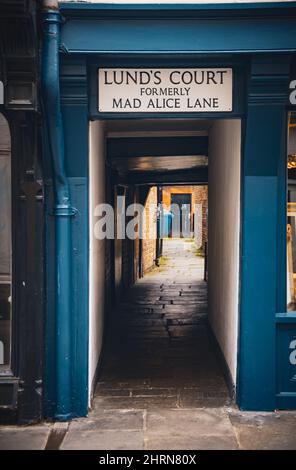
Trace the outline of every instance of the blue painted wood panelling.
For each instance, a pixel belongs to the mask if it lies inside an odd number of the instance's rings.
[[[89,315],[88,290],[89,242],[88,217],[88,182],[87,178],[69,178],[72,204],[78,211],[73,220],[72,225],[73,229],[72,234],[73,251],[72,266],[73,273],[72,312],[73,317],[72,332],[72,409],[73,416],[84,416],[87,414],[88,398],[88,316]]]
[[[65,150],[66,172],[69,177],[78,177],[82,176],[84,177],[88,175],[88,159],[87,155],[88,143],[88,112],[87,105],[81,104],[77,105],[63,105],[62,110],[64,120]]]
[[[242,182],[242,240],[241,285],[240,336],[239,361],[239,403],[241,408],[251,410],[273,410],[276,405],[276,338],[275,319],[278,303],[279,276],[285,277],[287,273],[278,270],[284,266],[279,257],[282,253],[279,243],[279,236],[283,236],[283,226],[278,230],[279,216],[278,210],[280,197],[279,190],[283,190],[283,185],[279,183],[279,176],[283,174],[286,158],[286,148],[285,141],[287,133],[286,105],[288,85],[288,68],[281,62],[279,68],[275,58],[267,63],[254,58],[252,66],[248,92],[248,107],[244,143]]]
[[[170,54],[177,52],[188,53],[193,52],[202,54],[231,52],[232,53],[245,53],[265,51],[295,51],[296,47],[294,39],[296,32],[296,17],[291,17],[279,18],[237,18],[233,19],[225,18],[218,20],[214,18],[210,19],[168,19],[164,21],[160,19],[99,19],[68,19],[62,29],[62,49],[68,53],[128,53],[133,54],[141,52],[142,54],[154,52]]]
[[[65,142],[65,150],[66,172],[68,177],[86,177],[88,174],[88,94],[87,81],[86,60],[76,59],[76,61],[70,60],[66,57],[62,57],[61,76],[61,96]]]
[[[277,334],[277,402],[277,408],[288,409],[290,408],[295,409],[296,405],[296,333],[296,319],[293,317],[294,323],[283,323],[278,325]]]
[[[166,16],[170,16],[188,14],[187,12],[192,15],[196,14],[206,16],[212,16],[216,15],[217,17],[234,15],[235,17],[239,14],[249,15],[259,14],[272,15],[278,15],[279,9],[283,12],[289,14],[291,10],[296,7],[296,2],[294,1],[284,3],[283,1],[276,1],[272,3],[262,2],[238,3],[212,3],[214,2],[201,3],[149,3],[139,1],[135,3],[89,3],[59,2],[59,6],[63,13],[67,12],[73,15],[79,16],[104,15],[108,14],[111,16],[124,15],[131,16],[135,11],[135,14],[144,13],[148,14],[155,11],[158,16],[163,12]]]
[[[243,181],[244,196],[243,207],[242,237],[241,296],[240,325],[239,384],[239,404],[242,409],[253,410],[270,410],[275,408],[275,328],[274,324],[276,293],[276,238],[277,196],[277,176],[244,176]],[[247,156],[256,158],[261,147],[259,144],[257,151],[255,140],[253,145],[247,144]]]

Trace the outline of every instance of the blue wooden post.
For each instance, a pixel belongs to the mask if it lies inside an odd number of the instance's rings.
[[[242,169],[242,242],[241,287],[240,337],[239,360],[239,404],[242,409],[255,410],[271,410],[275,408],[276,382],[276,339],[275,316],[277,311],[278,291],[278,275],[286,275],[278,270],[281,261],[279,257],[278,205],[283,188],[279,183],[279,177],[286,160],[286,147],[285,143],[287,134],[286,105],[288,86],[288,68],[284,61],[280,63],[272,62],[261,63],[259,59],[252,66],[248,95],[247,120],[244,139],[244,151]]]

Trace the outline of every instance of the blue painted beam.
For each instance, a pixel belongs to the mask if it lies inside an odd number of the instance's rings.
[[[155,52],[168,54],[179,53],[185,54],[192,53],[204,54],[215,53],[234,53],[277,52],[281,51],[292,52],[296,51],[296,17],[280,17],[273,18],[227,18],[217,19],[213,18],[199,19],[122,19],[118,18],[112,19],[81,19],[71,18],[67,19],[62,29],[61,49],[65,52],[75,54],[87,53],[92,54],[110,53],[150,54]]]
[[[281,324],[283,324],[290,323],[295,325],[296,323],[296,312],[287,312],[283,313],[278,313],[276,316],[276,323]]]
[[[64,13],[75,15],[76,11],[80,15],[93,15],[104,14],[107,12],[118,14],[118,11],[122,12],[127,11],[129,15],[133,12],[138,12],[142,14],[146,12],[153,13],[158,16],[160,12],[164,12],[168,15],[183,12],[194,12],[199,15],[206,13],[211,16],[215,15],[228,15],[232,13],[235,15],[242,14],[253,14],[253,11],[257,12],[264,12],[264,15],[278,15],[279,11],[288,13],[296,7],[296,1],[288,2],[278,1],[273,3],[261,2],[237,3],[213,3],[209,2],[205,3],[188,4],[180,2],[180,3],[144,3],[139,2],[134,4],[126,3],[78,3],[60,2],[60,10]]]

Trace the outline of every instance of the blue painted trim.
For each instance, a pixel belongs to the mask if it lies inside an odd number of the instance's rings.
[[[296,19],[294,15],[285,17],[265,18],[237,18],[235,21],[230,17],[216,19],[212,18],[137,18],[133,19],[111,18],[68,18],[62,27],[62,50],[68,54],[108,54],[112,53],[123,54],[152,54],[156,52],[160,54],[190,54],[194,53],[202,55],[227,53],[232,54],[245,54],[263,52],[296,52],[295,38],[296,34]]]
[[[276,407],[280,409],[296,409],[296,368],[295,364],[291,363],[290,358],[291,351],[290,347],[291,341],[296,340],[296,327],[295,314],[293,320],[289,314],[289,318],[294,321],[280,321],[277,325],[276,331],[277,347],[276,353],[277,353],[276,361],[277,365],[277,380]]]
[[[142,3],[129,4],[125,3],[76,3],[60,2],[60,8],[62,12],[67,11],[75,12],[76,10],[91,12],[91,11],[120,10],[127,10],[131,11],[135,10],[160,12],[160,10],[169,11],[177,10],[178,11],[188,10],[203,11],[211,11],[213,14],[213,10],[222,11],[234,11],[265,10],[271,11],[280,9],[285,10],[296,8],[296,2],[279,2],[281,1],[270,3],[263,2],[237,3],[213,3],[209,2],[205,4],[199,3],[193,4],[180,2],[179,4],[173,3],[158,3],[154,4],[142,2]]]
[[[296,2],[287,3],[277,2],[272,4],[267,3],[251,4],[138,4],[131,5],[109,4],[67,3],[61,4],[61,9],[66,21],[63,27],[62,38],[62,50],[68,53],[80,54],[127,53],[134,54],[138,52],[142,54],[150,54],[156,51],[160,54],[168,54],[177,53],[185,55],[193,51],[200,54],[213,53],[234,53],[247,54],[253,52],[264,52],[295,51]]]
[[[296,312],[286,312],[284,313],[277,313],[275,319],[276,323],[295,323],[296,326]]]
[[[277,394],[277,408],[280,410],[295,410],[296,408],[296,393],[290,392],[283,392],[285,393],[281,393]]]
[[[288,111],[286,114],[286,118],[283,123],[283,142],[282,140],[283,154],[286,157],[279,160],[278,181],[278,214],[277,227],[278,235],[277,258],[278,285],[277,286],[277,299],[276,312],[282,312],[287,310],[287,278],[286,274],[287,258],[287,240],[286,242],[287,234],[287,167],[286,163],[287,147]]]

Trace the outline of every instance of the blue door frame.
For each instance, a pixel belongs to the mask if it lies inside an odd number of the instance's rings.
[[[242,155],[240,315],[237,397],[239,408],[249,410],[272,410],[276,408],[296,408],[296,386],[292,379],[296,371],[287,364],[289,340],[296,334],[296,315],[286,313],[286,157],[287,109],[291,63],[296,50],[296,3],[278,4],[175,5],[138,5],[60,4],[64,20],[61,31],[60,58],[61,103],[65,138],[65,170],[68,178],[72,202],[78,212],[72,219],[72,265],[71,360],[69,364],[72,383],[71,417],[86,415],[88,410],[88,131],[88,121],[92,119],[109,119],[113,116],[100,115],[97,110],[97,84],[96,71],[99,66],[126,67],[138,66],[173,67],[230,66],[234,71],[234,110],[231,114],[217,113],[187,114],[186,117],[203,118],[241,118],[243,125]],[[55,349],[54,266],[54,223],[51,215],[52,203],[52,189],[49,181],[47,197],[47,343],[46,398],[47,416],[56,414],[56,387],[53,358]],[[124,119],[139,118],[128,114],[115,117]],[[166,118],[177,118],[178,114],[165,114]]]

